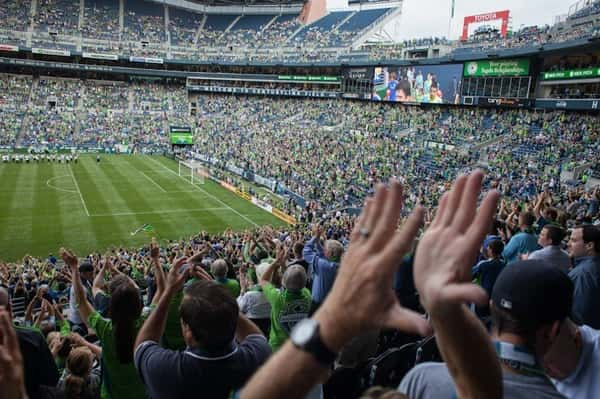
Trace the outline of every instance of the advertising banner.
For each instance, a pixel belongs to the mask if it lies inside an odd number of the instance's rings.
[[[0,51],[11,52],[17,52],[19,51],[19,47],[18,46],[10,45],[0,44]]]
[[[340,82],[340,78],[336,76],[313,76],[307,75],[309,76],[293,75],[279,75],[276,79],[283,81],[294,81],[317,82],[330,82],[335,83]]]
[[[557,80],[570,79],[593,78],[600,77],[600,68],[586,68],[588,69],[567,70],[563,71],[547,72],[543,73],[542,80]]]
[[[83,58],[95,59],[104,60],[110,60],[117,61],[119,58],[119,56],[115,54],[107,54],[95,53],[83,52],[82,55]]]
[[[600,110],[600,98],[598,99],[581,100],[575,99],[536,99],[535,104],[537,108],[551,109],[560,110],[560,109],[567,110],[584,110],[595,111]]]
[[[464,18],[463,29],[461,40],[465,41],[468,40],[469,32],[469,27],[471,24],[488,23],[494,21],[501,20],[501,25],[500,32],[502,37],[506,37],[508,32],[508,27],[510,15],[510,10],[502,10],[504,11],[493,12],[475,15],[467,16]]]
[[[157,64],[163,64],[164,62],[165,61],[161,58],[145,57],[140,57],[130,56],[129,59],[132,62],[146,63]]]
[[[35,54],[51,55],[60,56],[65,56],[67,57],[71,55],[70,51],[66,50],[51,49],[37,48],[32,48],[32,53]]]
[[[490,77],[513,76],[525,76],[529,75],[530,64],[529,59],[510,59],[512,60],[484,61],[476,61],[465,63],[464,68],[464,77]]]

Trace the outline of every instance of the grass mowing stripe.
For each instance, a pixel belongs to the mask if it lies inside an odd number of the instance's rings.
[[[55,242],[65,242],[64,231],[68,231],[63,228],[62,222],[68,216],[64,214],[63,207],[62,198],[69,199],[76,199],[76,194],[70,193],[62,192],[45,184],[40,184],[34,192],[33,199],[34,207],[32,211],[32,224],[30,245],[38,250],[42,250],[54,253],[59,248],[53,248]],[[37,176],[34,180],[38,182],[47,181],[53,179],[58,182],[57,176],[64,175],[64,169],[52,164],[37,163],[30,166],[36,169]],[[67,207],[66,211],[69,215],[68,202],[66,202]],[[70,178],[66,178],[68,183]]]

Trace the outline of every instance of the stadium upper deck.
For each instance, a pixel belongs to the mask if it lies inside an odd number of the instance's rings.
[[[90,52],[117,55],[155,57],[166,59],[190,59],[215,62],[240,60],[270,62],[340,61],[372,61],[405,58],[404,49],[437,47],[442,49],[437,55],[466,55],[496,49],[511,49],[592,38],[600,33],[600,2],[596,1],[572,14],[566,21],[551,27],[527,27],[513,33],[507,38],[470,40],[466,42],[452,42],[442,38],[418,39],[390,46],[360,44],[375,30],[397,17],[401,12],[400,8],[383,4],[366,6],[354,5],[346,11],[331,12],[308,24],[300,22],[301,3],[273,6],[204,5],[204,13],[143,0],[41,0],[36,2],[16,0],[7,0],[0,3],[0,44],[32,48]]]

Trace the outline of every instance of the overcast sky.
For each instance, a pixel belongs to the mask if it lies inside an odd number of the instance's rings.
[[[512,28],[517,31],[521,25],[526,26],[552,24],[557,15],[566,14],[571,6],[577,0],[456,0],[455,13],[451,26],[450,39],[457,39],[462,31],[463,18],[468,15],[472,15],[509,9],[512,20]],[[422,37],[448,36],[448,25],[450,14],[451,0],[403,0],[403,14],[400,20],[399,38],[400,40]]]

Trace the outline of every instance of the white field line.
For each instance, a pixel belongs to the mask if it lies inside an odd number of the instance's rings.
[[[194,187],[222,205],[223,205],[242,218],[250,223],[256,227],[259,225],[247,217],[241,214],[237,211],[216,197],[205,190],[198,186],[194,185]],[[177,173],[160,162],[157,161],[150,156],[147,156],[148,159],[157,164],[168,171],[187,182],[185,178],[181,176]]]
[[[147,175],[142,171],[136,168],[142,175],[156,186],[161,190],[161,191],[166,193],[167,191],[162,187],[155,181],[150,177]]]
[[[222,207],[216,208],[208,208],[186,209],[182,209],[160,210],[153,211],[135,212],[109,213],[105,214],[98,214],[88,215],[91,217],[104,217],[117,216],[140,215],[151,214],[174,213],[199,212],[205,212],[224,210],[229,210],[228,208]]]
[[[71,193],[76,193],[78,192],[74,190],[64,189],[50,184],[50,182],[57,179],[67,177],[71,175],[67,174],[65,175],[63,175],[51,178],[46,181],[46,184],[47,186],[56,190]]]
[[[88,209],[84,200],[77,181],[74,175],[70,164],[68,164],[68,167],[72,178],[75,184],[76,188],[87,216],[89,217],[90,215]]]

